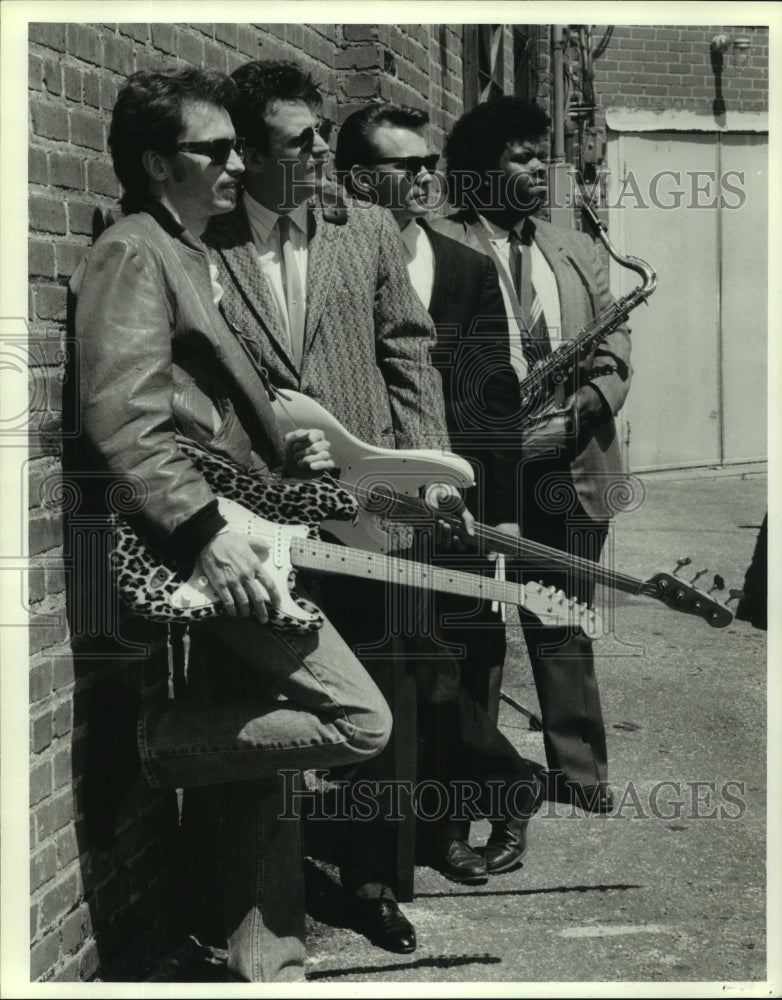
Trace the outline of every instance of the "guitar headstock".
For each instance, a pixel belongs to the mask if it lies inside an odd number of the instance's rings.
[[[570,598],[561,590],[546,586],[542,583],[527,583],[523,585],[524,594],[523,607],[540,618],[543,625],[575,628],[579,626],[590,639],[598,639],[604,634],[602,617],[596,610],[583,603],[579,603],[575,598]]]
[[[725,627],[733,622],[733,614],[725,605],[714,599],[707,593],[681,579],[674,574],[659,572],[644,583],[644,593],[660,600],[672,609],[700,617],[713,627],[720,628]],[[687,564],[681,561],[680,565]]]

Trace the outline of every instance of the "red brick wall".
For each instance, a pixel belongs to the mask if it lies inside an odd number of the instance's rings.
[[[751,40],[751,66],[738,70],[733,64],[732,44],[723,57],[722,93],[727,113],[768,111],[768,27],[696,26],[616,26],[605,53],[595,63],[595,86],[599,102],[604,107],[616,106],[662,110],[687,110],[710,116],[715,95],[715,78],[711,63],[710,42],[715,35],[725,33],[732,39],[743,35]],[[606,30],[604,25],[595,28],[596,43]]]

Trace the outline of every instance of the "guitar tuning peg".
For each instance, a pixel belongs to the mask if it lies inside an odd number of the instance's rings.
[[[741,600],[744,596],[743,590],[739,589],[734,589],[730,589],[728,598],[723,602],[726,606],[733,600]]]
[[[725,582],[723,577],[719,574],[715,574],[713,584],[708,593],[710,593],[715,590],[720,591],[725,589]]]
[[[699,578],[709,572],[708,568],[706,568],[696,573],[694,577],[690,581],[690,585],[694,585]]]
[[[676,576],[681,568],[685,566],[690,565],[692,561],[691,557],[687,556],[677,560],[676,567],[673,571],[673,575]]]

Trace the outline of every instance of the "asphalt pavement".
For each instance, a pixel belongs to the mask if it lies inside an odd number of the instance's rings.
[[[447,983],[458,983],[461,994],[488,989],[519,995],[519,984],[561,984],[552,995],[602,994],[622,983],[648,983],[650,993],[681,995],[677,982],[708,996],[737,992],[745,996],[780,996],[778,948],[766,953],[766,633],[739,619],[719,630],[646,597],[604,591],[598,603],[606,613],[612,633],[596,644],[597,668],[608,737],[610,775],[616,806],[611,816],[589,815],[568,806],[544,807],[532,821],[524,867],[473,888],[452,883],[427,866],[416,869],[416,899],[401,908],[417,929],[418,949],[408,956],[389,954],[344,924],[334,870],[322,862],[306,861],[311,904],[308,918],[307,975],[311,985],[332,984],[355,996],[388,991],[387,983],[417,991],[448,992]],[[698,583],[708,590],[717,573],[725,579],[723,598],[742,585],[767,503],[767,480],[762,465],[720,470],[694,470],[642,476],[629,510],[618,518],[612,544],[614,569],[641,579],[675,568],[678,558],[692,559],[679,573],[686,581],[707,567]],[[536,696],[518,627],[509,629],[511,650],[502,687],[530,710],[537,710]],[[544,761],[542,739],[515,710],[502,704],[500,726],[523,755]],[[484,822],[473,827],[472,845],[484,844],[490,827]],[[219,978],[220,955],[212,955],[207,979]]]

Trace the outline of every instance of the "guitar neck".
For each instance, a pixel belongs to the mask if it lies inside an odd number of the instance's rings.
[[[402,584],[408,586],[516,605],[524,604],[524,591],[520,585],[475,574],[450,570],[412,561],[307,538],[291,539],[290,555],[293,566],[322,573],[329,573]]]
[[[592,580],[601,585],[635,595],[643,593],[645,588],[644,582],[631,576],[610,570],[593,561],[574,556],[560,550],[524,538],[514,539],[503,533],[482,524],[476,523],[474,541],[487,551],[496,551],[519,559],[523,566],[529,566],[543,571],[547,569],[559,569],[567,571],[579,578]]]

